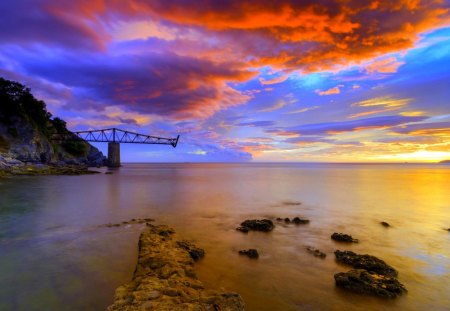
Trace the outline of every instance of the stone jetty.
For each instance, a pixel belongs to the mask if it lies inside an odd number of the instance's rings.
[[[196,276],[195,267],[195,261],[200,260],[204,255],[204,251],[193,244],[184,240],[180,240],[174,230],[166,226],[147,224],[146,228],[139,238],[139,247],[138,262],[132,280],[128,283],[117,288],[116,290],[113,304],[109,306],[107,310],[134,311],[142,311],[146,310],[165,311],[191,310],[200,311],[206,310],[237,311],[245,310],[244,302],[239,294],[220,290],[206,289]]]

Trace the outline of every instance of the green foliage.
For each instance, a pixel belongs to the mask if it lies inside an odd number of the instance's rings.
[[[52,119],[52,115],[47,111],[45,102],[36,99],[31,93],[30,89],[20,83],[7,80],[0,77],[0,122],[6,125],[8,132],[12,137],[17,138],[18,134],[16,123],[19,120],[23,120],[29,123],[42,134],[48,138],[55,133],[68,133],[65,121],[56,117]],[[86,147],[75,145],[68,145],[66,149],[71,150],[77,154],[82,152]]]
[[[52,121],[51,119],[51,123],[56,133],[67,133],[68,131],[66,126],[66,122],[63,120],[57,117],[55,117]]]
[[[71,141],[66,141],[68,142],[64,142],[61,144],[64,149],[69,153],[76,157],[79,157],[86,156],[87,152],[87,144],[83,142]]]
[[[0,78],[0,122],[12,127],[16,118],[24,119],[28,121],[42,133],[47,136],[49,132],[48,124],[51,120],[52,115],[46,109],[46,104],[42,101],[35,98],[31,93],[30,89],[19,83]]]

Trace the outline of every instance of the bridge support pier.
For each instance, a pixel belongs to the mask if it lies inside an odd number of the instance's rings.
[[[108,145],[108,166],[111,167],[120,167],[120,143],[116,142],[109,142]]]

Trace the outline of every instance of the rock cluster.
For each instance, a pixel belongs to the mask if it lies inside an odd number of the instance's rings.
[[[292,221],[293,223],[298,224],[308,224],[310,221],[308,219],[304,219],[297,217],[295,217]]]
[[[364,269],[371,272],[387,276],[397,277],[398,273],[394,268],[390,266],[382,260],[374,256],[369,255],[365,254],[363,255],[357,254],[351,251],[345,251],[335,250],[336,261],[338,262],[346,264],[358,269]]]
[[[244,302],[237,293],[205,289],[202,283],[197,279],[194,267],[194,260],[190,250],[200,250],[191,243],[184,241],[177,241],[176,233],[166,226],[156,226],[148,224],[146,230],[140,235],[138,262],[132,281],[117,288],[113,304],[107,308],[111,311],[115,310],[126,311],[150,310],[159,311],[204,310],[239,311],[245,310]],[[167,232],[171,232],[167,237]]]
[[[310,246],[307,246],[306,248],[307,252],[315,256],[316,257],[322,258],[322,259],[326,258],[326,254],[320,251],[320,250]]]
[[[368,272],[367,270],[361,269],[357,269],[339,273],[334,275],[336,286],[362,294],[368,294],[388,298],[394,298],[406,292],[406,289],[396,278]]]
[[[255,259],[259,258],[259,254],[257,250],[255,249],[250,249],[246,250],[240,250],[239,253],[240,255],[244,255],[249,257],[250,258]]]
[[[294,217],[292,220],[289,218],[288,217],[284,218],[279,217],[275,219],[278,221],[284,221],[286,223],[293,223],[298,225],[301,224],[307,224],[311,221],[310,220],[298,217]]]
[[[242,222],[240,227],[236,228],[236,230],[247,233],[249,230],[258,231],[268,232],[273,230],[274,226],[273,222],[272,221],[268,219],[264,219],[260,220],[252,219],[254,220],[246,220]]]
[[[393,298],[406,292],[406,288],[396,279],[398,272],[382,260],[374,256],[364,254],[363,256],[350,251],[342,251],[336,250],[335,255],[337,261],[351,266],[356,269],[335,274],[334,278],[337,286],[356,292],[389,298]]]
[[[141,224],[150,222],[154,221],[154,219],[148,218],[140,218],[134,219],[134,218],[128,221],[124,221],[120,223],[114,223],[116,224],[110,223],[101,226],[108,227],[119,227],[124,225],[135,224]]]
[[[352,236],[347,234],[341,233],[336,233],[336,232],[331,235],[331,239],[335,240],[335,241],[351,243],[358,243],[358,240],[353,238]]]

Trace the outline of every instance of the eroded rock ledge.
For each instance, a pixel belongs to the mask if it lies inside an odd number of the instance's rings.
[[[167,310],[185,310],[200,311],[207,310],[236,311],[245,310],[244,303],[241,297],[236,293],[205,289],[203,285],[197,278],[194,268],[194,258],[199,258],[189,253],[194,249],[198,255],[199,249],[187,242],[177,240],[177,236],[173,229],[163,225],[155,226],[148,223],[146,228],[140,236],[138,262],[131,282],[117,288],[114,299],[114,303],[108,307],[108,311],[117,310],[125,311],[144,310],[156,310],[160,311]]]

